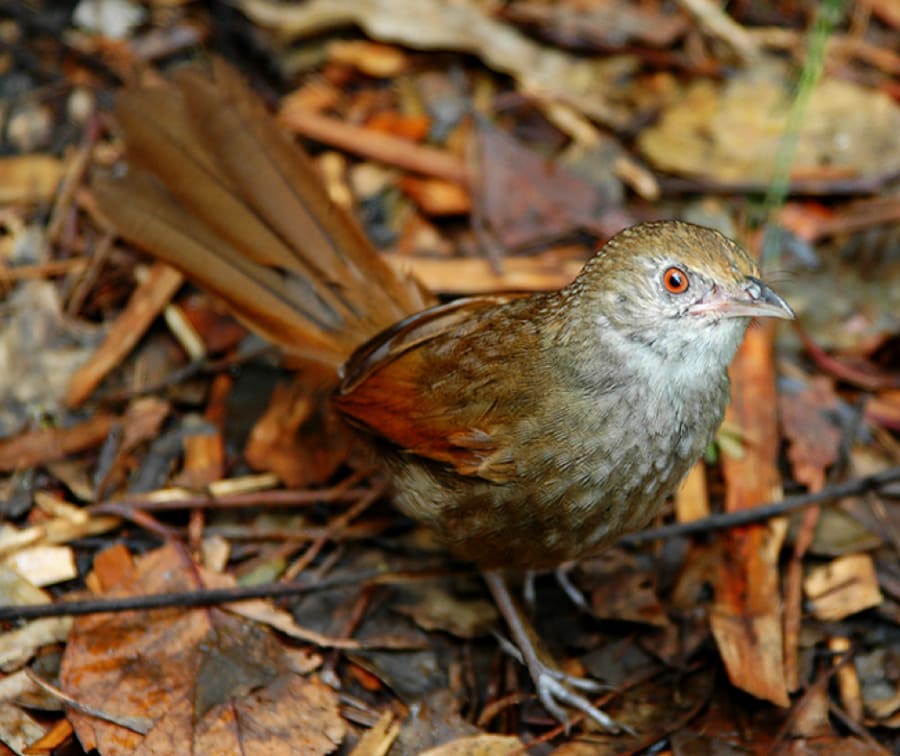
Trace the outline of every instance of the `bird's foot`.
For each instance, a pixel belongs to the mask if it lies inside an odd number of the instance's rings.
[[[606,687],[597,681],[567,674],[537,659],[533,659],[527,666],[535,686],[538,698],[549,713],[569,730],[569,718],[564,706],[578,710],[611,733],[620,733],[635,734],[631,728],[616,721],[594,705],[583,695],[576,691],[596,692]]]
[[[617,722],[591,703],[580,691],[591,692],[602,690],[604,686],[597,681],[576,676],[565,673],[552,664],[543,660],[543,653],[538,651],[533,630],[515,603],[500,573],[495,571],[484,571],[483,576],[500,610],[507,622],[514,642],[499,638],[502,647],[527,668],[534,683],[538,698],[550,714],[558,720],[568,731],[570,722],[565,706],[578,710],[609,732],[635,734],[632,729]]]
[[[572,581],[569,574],[575,566],[574,562],[559,567],[554,571],[554,575],[558,584],[563,591],[575,607],[586,614],[592,615],[593,611],[587,599],[584,594]]]
[[[571,580],[570,573],[576,566],[576,562],[570,562],[553,570],[553,574],[558,584],[572,604],[579,610],[591,616],[592,610],[587,599],[581,590]],[[523,599],[530,612],[534,612],[536,605],[536,594],[535,579],[540,573],[533,571],[528,571],[525,575],[525,579],[523,587]]]

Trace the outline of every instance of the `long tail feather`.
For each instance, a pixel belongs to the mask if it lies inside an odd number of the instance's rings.
[[[417,281],[397,275],[379,256],[356,223],[328,197],[311,159],[281,131],[237,73],[218,61],[209,76],[196,67],[184,69],[164,88],[127,90],[118,96],[115,113],[126,142],[129,170],[127,176],[98,176],[93,187],[99,206],[125,238],[176,267],[201,286],[222,297],[247,326],[294,353],[338,367],[364,340],[430,303]]]

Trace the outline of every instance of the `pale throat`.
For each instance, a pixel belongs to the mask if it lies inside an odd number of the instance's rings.
[[[749,321],[745,318],[721,319],[715,322],[703,323],[681,320],[670,327],[661,329],[655,327],[627,329],[615,328],[604,315],[597,315],[595,321],[599,334],[610,349],[622,356],[623,361],[652,395],[676,398],[719,391],[727,369],[742,340]]]

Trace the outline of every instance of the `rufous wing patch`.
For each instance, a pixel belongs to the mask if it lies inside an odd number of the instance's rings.
[[[448,465],[462,475],[478,477],[495,482],[506,482],[516,475],[516,465],[497,428],[490,427],[488,418],[474,416],[474,411],[463,403],[437,402],[429,389],[440,369],[434,365],[434,345],[442,340],[444,347],[463,317],[507,301],[507,297],[478,297],[433,308],[400,323],[361,348],[349,362],[346,378],[334,398],[335,405],[354,425],[408,453]]]

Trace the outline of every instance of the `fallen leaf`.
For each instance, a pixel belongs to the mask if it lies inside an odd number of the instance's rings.
[[[730,78],[724,85],[704,79],[691,84],[680,98],[664,112],[658,124],[641,132],[637,146],[656,167],[667,172],[715,180],[722,183],[764,187],[771,179],[795,90],[782,66],[771,66],[767,72],[756,68]],[[833,179],[878,178],[896,174],[900,168],[900,107],[886,94],[846,81],[825,77],[813,92],[805,113],[793,164],[792,179],[799,184],[826,183]]]
[[[791,462],[795,479],[804,484],[812,491],[820,490],[824,484],[827,469],[837,461],[842,437],[841,431],[830,418],[837,407],[839,399],[829,378],[816,375],[804,384],[793,383],[786,386],[779,394],[779,408],[785,435],[789,441],[788,457]]]
[[[339,747],[345,728],[334,691],[318,681],[308,679],[294,669],[291,656],[272,631],[219,609],[170,609],[92,615],[76,619],[61,665],[60,680],[65,693],[113,720],[147,720],[150,726],[145,735],[105,719],[78,711],[69,712],[76,733],[85,749],[97,748],[105,756],[136,753],[251,754],[327,754]],[[189,590],[202,587],[196,568],[178,547],[171,544],[137,558],[133,568],[107,596],[128,596]]]

